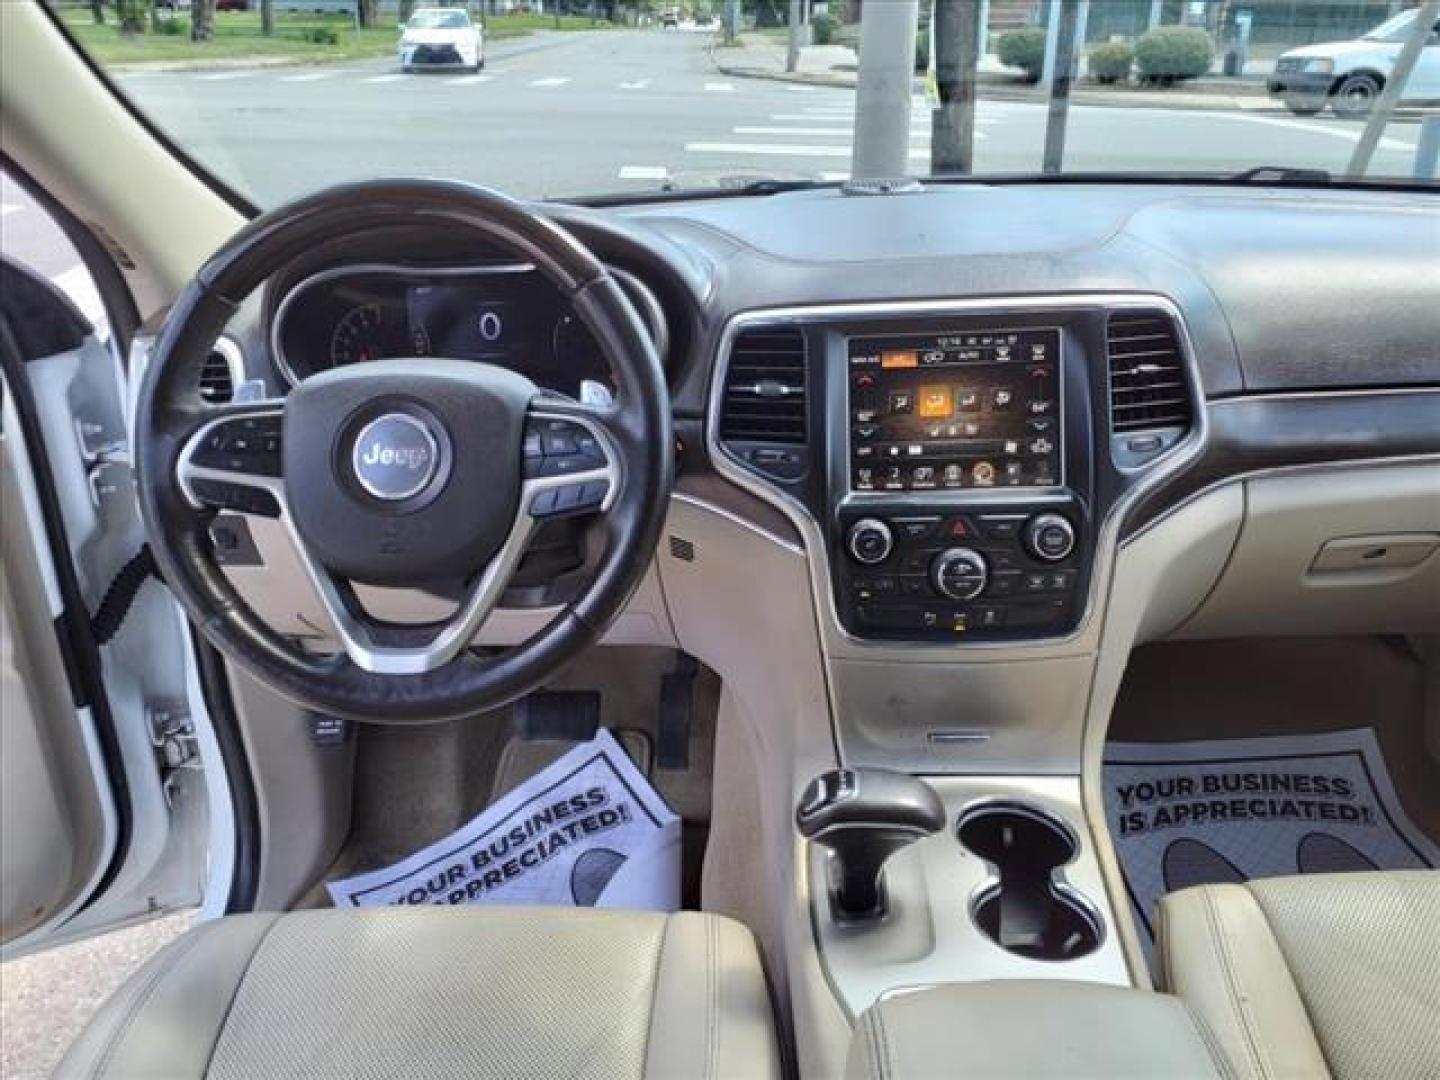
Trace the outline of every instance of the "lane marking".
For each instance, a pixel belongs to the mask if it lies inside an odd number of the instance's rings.
[[[313,72],[310,73],[286,76],[282,77],[279,81],[289,83],[305,83],[323,80],[334,77],[335,72]]]
[[[240,71],[201,74],[196,77],[198,81],[229,81],[253,77],[258,73],[252,70]]]
[[[445,85],[456,86],[462,86],[475,85],[493,80],[494,75],[484,74],[474,74],[445,80]]]
[[[737,143],[718,142],[685,143],[684,150],[694,153],[722,153],[764,156],[816,157],[839,158],[852,156],[853,148],[849,145],[834,145],[826,146],[798,144]],[[929,148],[912,148],[908,152],[909,158],[929,160]]]
[[[562,86],[571,81],[569,77],[546,77],[529,82],[529,86],[533,88],[554,88]]]
[[[1334,137],[1358,144],[1361,136],[1360,131],[1353,131],[1347,128],[1333,127],[1326,124],[1278,118],[1229,113],[1217,113],[1218,118],[1261,124]],[[1377,148],[1405,152],[1415,152],[1416,144],[1390,137],[1383,137],[1378,140]]]
[[[663,181],[668,178],[668,170],[665,166],[625,165],[619,171],[618,178],[624,180],[642,180]]]
[[[624,90],[645,90],[650,84],[650,80],[645,79],[634,81],[623,81],[619,83],[619,89]]]
[[[408,75],[401,73],[390,73],[366,78],[360,81],[366,84],[384,84],[406,79]]]
[[[731,93],[735,92],[735,85],[728,83],[708,82],[703,85],[706,92],[719,93]]]

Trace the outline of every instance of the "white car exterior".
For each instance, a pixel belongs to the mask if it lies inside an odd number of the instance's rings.
[[[424,67],[442,67],[478,70],[484,65],[483,29],[472,21],[465,10],[457,8],[422,8],[414,11],[409,21],[402,25],[397,57],[401,68],[406,71]]]
[[[1292,111],[1304,114],[1317,112],[1327,104],[1339,115],[1354,117],[1367,115],[1390,76],[1403,45],[1413,28],[1417,9],[1410,9],[1386,21],[1357,40],[1317,44],[1291,50],[1279,57],[1268,83],[1270,95],[1281,98]],[[1432,30],[1402,93],[1402,102],[1440,101],[1440,22]]]

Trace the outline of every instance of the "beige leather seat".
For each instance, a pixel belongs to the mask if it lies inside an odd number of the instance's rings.
[[[1239,1076],[1269,1078],[1309,1077],[1364,1078],[1440,1078],[1440,870],[1298,876],[1192,888],[1166,896],[1159,907],[1157,948],[1164,987],[1184,1000],[1214,1036]]]
[[[752,936],[736,921],[695,913],[665,914],[568,909],[395,908],[231,917],[200,926],[158,954],[111,999],[71,1049],[57,1075],[95,1077],[419,1077],[778,1078],[780,1067],[769,999]]]

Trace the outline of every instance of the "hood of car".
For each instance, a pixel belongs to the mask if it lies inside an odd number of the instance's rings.
[[[1282,58],[1338,58],[1347,56],[1367,54],[1382,54],[1393,47],[1384,42],[1359,40],[1314,44],[1290,50],[1282,54]]]
[[[405,31],[402,37],[402,42],[409,44],[456,44],[468,41],[473,33],[473,27],[459,28],[414,29]]]

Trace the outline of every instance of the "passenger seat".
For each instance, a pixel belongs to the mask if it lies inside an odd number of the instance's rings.
[[[1163,987],[1181,998],[1213,1035],[1242,1077],[1429,1078],[1440,1076],[1440,870],[1305,875],[1190,888],[1165,896],[1158,908],[1157,945]]]

